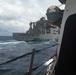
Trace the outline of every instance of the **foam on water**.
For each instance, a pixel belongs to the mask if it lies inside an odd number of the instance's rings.
[[[2,41],[1,40],[0,45],[4,44],[2,45],[11,44],[17,44],[22,42],[20,41],[14,41],[10,40],[12,41],[8,41],[4,42]]]

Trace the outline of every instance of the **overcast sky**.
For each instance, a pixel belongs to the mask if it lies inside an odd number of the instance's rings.
[[[29,27],[29,23],[31,22],[35,22],[41,18],[42,17],[46,17],[46,12],[47,8],[53,5],[60,5],[60,2],[57,0],[0,0],[0,36],[3,35],[1,36],[6,35],[12,35],[13,32],[26,32],[27,31]]]

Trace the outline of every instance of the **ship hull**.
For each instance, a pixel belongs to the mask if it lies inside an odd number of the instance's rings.
[[[59,37],[59,30],[58,32],[59,28],[50,28],[50,33],[47,33],[45,29],[45,33],[43,34],[37,34],[35,35],[31,34],[33,35],[29,34],[29,35],[25,33],[13,33],[13,37],[15,40],[22,41],[27,41],[25,42],[32,41],[44,41],[49,40],[58,39]]]

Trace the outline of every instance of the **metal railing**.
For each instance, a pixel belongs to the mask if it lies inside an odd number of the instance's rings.
[[[53,71],[55,65],[56,59],[56,53],[52,56],[48,59],[50,60],[46,60],[48,61],[42,63],[36,67],[33,68],[33,63],[35,54],[41,51],[47,50],[47,49],[55,46],[59,44],[57,43],[55,44],[54,44],[51,46],[49,46],[45,48],[38,50],[33,49],[32,52],[30,52],[26,54],[22,55],[12,59],[0,64],[0,65],[4,65],[17,60],[18,59],[20,59],[28,55],[31,55],[31,59],[30,64],[29,71],[24,74],[27,75],[43,75],[41,74],[40,74],[42,71],[46,69],[51,65],[51,66],[48,71],[43,74],[44,75],[50,75],[53,73],[54,69]],[[48,64],[46,66],[45,65],[47,62]],[[53,59],[53,60],[52,61],[52,59]],[[50,63],[48,63],[48,62],[49,62]],[[39,70],[38,71],[38,69],[39,69]],[[50,73],[51,73],[51,74],[50,74]]]
[[[37,67],[33,68],[33,61],[34,61],[35,52],[37,52],[37,51],[35,51],[35,49],[32,50],[32,54],[31,55],[30,67],[29,67],[29,71],[25,75],[42,75],[41,72],[45,69],[47,68],[48,69],[48,67],[49,67],[49,70],[43,74],[43,75],[53,75],[54,72],[54,68],[56,63],[57,54],[55,53],[54,55],[49,58],[49,60],[46,61],[46,62],[41,63],[39,66],[37,66]],[[47,50],[48,48],[50,48],[59,44],[54,44],[54,45],[52,45],[51,47],[44,48]],[[41,51],[45,49],[38,50],[38,51]],[[45,66],[46,63],[48,64]],[[48,62],[50,62],[48,63]],[[49,66],[50,66],[50,67]]]

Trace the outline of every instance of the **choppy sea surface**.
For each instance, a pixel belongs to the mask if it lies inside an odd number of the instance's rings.
[[[53,41],[39,42],[28,42],[28,43],[23,41],[9,40],[3,40],[5,41],[0,40],[0,75],[25,75],[25,74],[29,69],[30,59],[31,55],[28,53],[32,52],[33,47],[34,49],[35,47],[36,51],[38,50],[42,50],[42,51],[36,52],[35,55],[33,66],[33,67],[37,67],[38,66],[42,63],[46,61],[55,53],[56,47],[57,46],[51,47],[51,46],[55,44],[57,42]],[[52,48],[45,49],[46,47],[50,47]]]

